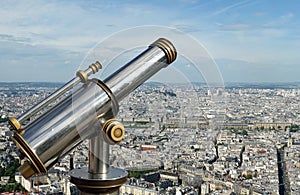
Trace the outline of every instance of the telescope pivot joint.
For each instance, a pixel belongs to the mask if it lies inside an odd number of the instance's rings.
[[[103,126],[103,130],[110,140],[111,141],[116,144],[122,141],[124,137],[125,133],[124,127],[122,123],[115,119],[110,119],[105,122]]]

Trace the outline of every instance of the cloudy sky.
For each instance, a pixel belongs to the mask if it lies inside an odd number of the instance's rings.
[[[102,1],[98,0],[92,1],[77,0],[71,1],[54,0],[50,1],[29,0],[23,1],[1,0],[0,5],[0,82],[37,81],[55,81],[64,82],[71,78],[84,60],[90,50],[98,43],[123,30],[147,25],[172,28],[191,36],[201,44],[216,63],[221,75],[225,81],[236,82],[287,82],[300,81],[300,18],[299,13],[300,5],[297,0],[282,1],[278,0],[247,0],[243,1],[231,0],[210,0],[130,1]],[[133,37],[140,38],[143,33],[137,32]],[[127,39],[128,43],[132,42],[131,37]],[[184,62],[188,69],[188,62]]]

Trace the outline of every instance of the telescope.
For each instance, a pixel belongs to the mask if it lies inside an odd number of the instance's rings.
[[[125,134],[124,127],[115,117],[119,110],[119,102],[161,69],[172,63],[176,59],[177,55],[176,49],[170,41],[164,38],[160,38],[154,42],[144,51],[132,60],[103,80],[95,78],[90,79],[89,76],[99,71],[103,67],[98,61],[92,64],[85,70],[78,70],[75,77],[48,97],[18,117],[9,117],[9,123],[13,132],[12,139],[17,146],[20,152],[20,158],[24,159],[24,163],[19,167],[19,172],[27,179],[36,174],[46,173],[56,162],[85,140],[89,139],[89,162],[88,167],[80,169],[75,169],[70,171],[71,181],[78,187],[82,194],[104,194],[117,192],[120,186],[126,181],[128,173],[124,170],[120,168],[113,167],[109,165],[109,145],[119,143],[123,138]],[[66,93],[72,89],[74,89],[71,94]],[[34,120],[29,120],[34,116]],[[46,108],[52,106],[47,110]]]

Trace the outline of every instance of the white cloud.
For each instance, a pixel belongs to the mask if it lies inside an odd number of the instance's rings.
[[[9,36],[9,41],[18,41],[23,40],[27,44],[36,45],[40,45],[79,52],[83,52],[90,48],[95,44],[112,33],[122,29],[155,21],[159,23],[166,13],[162,12],[160,15],[152,14],[152,6],[147,6],[143,4],[136,4],[120,2],[111,3],[98,1],[89,2],[81,1],[70,2],[50,1],[18,1],[15,3],[6,3],[0,2],[0,15],[5,16],[0,18],[0,34],[8,36],[0,37],[0,41],[8,41]]]
[[[94,19],[84,10],[79,6],[71,4],[55,2],[53,3],[49,3],[40,1],[24,2],[20,1],[15,4],[9,3],[4,6],[0,5],[0,14],[5,17],[0,18],[0,33],[4,36],[0,36],[0,40],[5,41],[25,42],[32,45],[42,45],[50,47],[57,47],[60,49],[74,50],[75,51],[85,50],[90,47],[98,41],[100,36],[104,34],[101,30],[97,31],[100,27],[94,28],[91,23],[98,19],[96,15]],[[88,22],[89,18],[91,18],[92,22]],[[95,35],[99,33],[99,37]],[[89,29],[89,24],[92,27]]]
[[[23,43],[25,44],[30,42],[32,41],[28,38],[22,37],[16,37],[12,35],[6,34],[0,34],[0,41],[4,42],[8,42]]]
[[[284,25],[289,24],[294,17],[294,14],[291,12],[290,11],[289,13],[282,15],[278,17],[278,16],[273,18],[276,18],[265,25],[267,26],[270,27],[277,27],[282,28],[283,26]]]
[[[285,37],[283,36],[287,35],[287,31],[284,29],[279,29],[271,28],[267,28],[269,29],[265,29],[261,31],[261,34],[266,37],[270,39],[278,38],[281,37]]]
[[[241,23],[237,23],[235,24],[218,24],[219,29],[225,31],[243,31],[250,30],[261,29],[262,27],[258,25],[249,24]]]
[[[291,13],[288,13],[279,17],[281,18],[279,19],[282,24],[284,24],[290,22],[291,20],[294,16],[294,14],[290,12]]]
[[[248,0],[247,0],[233,4],[230,5],[222,8],[223,9],[220,9],[212,13],[211,16],[216,16],[224,13],[227,12],[232,9],[245,6],[249,4],[252,1]]]

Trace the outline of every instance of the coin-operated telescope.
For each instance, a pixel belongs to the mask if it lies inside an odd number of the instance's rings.
[[[89,138],[89,163],[87,168],[70,170],[71,182],[75,184],[83,194],[117,193],[118,189],[126,180],[128,174],[125,170],[113,167],[109,165],[109,145],[118,143],[124,138],[124,128],[122,124],[114,118],[118,112],[119,106],[119,102],[158,71],[174,61],[177,55],[176,50],[170,41],[164,38],[160,38],[152,44],[143,52],[131,61],[103,80],[95,79],[89,79],[90,75],[96,73],[102,67],[99,62],[90,65],[85,71],[79,70],[74,78],[51,95],[29,110],[17,118],[13,117],[9,118],[9,122],[13,131],[12,139],[20,150],[21,158],[25,158],[24,162],[19,168],[20,173],[27,179],[35,174],[46,173],[56,162],[67,154],[84,140]],[[66,92],[76,88],[71,95],[66,95]],[[53,105],[50,109],[43,111],[49,104]],[[27,122],[32,116],[36,116],[34,120]],[[57,98],[64,99],[56,103]]]

